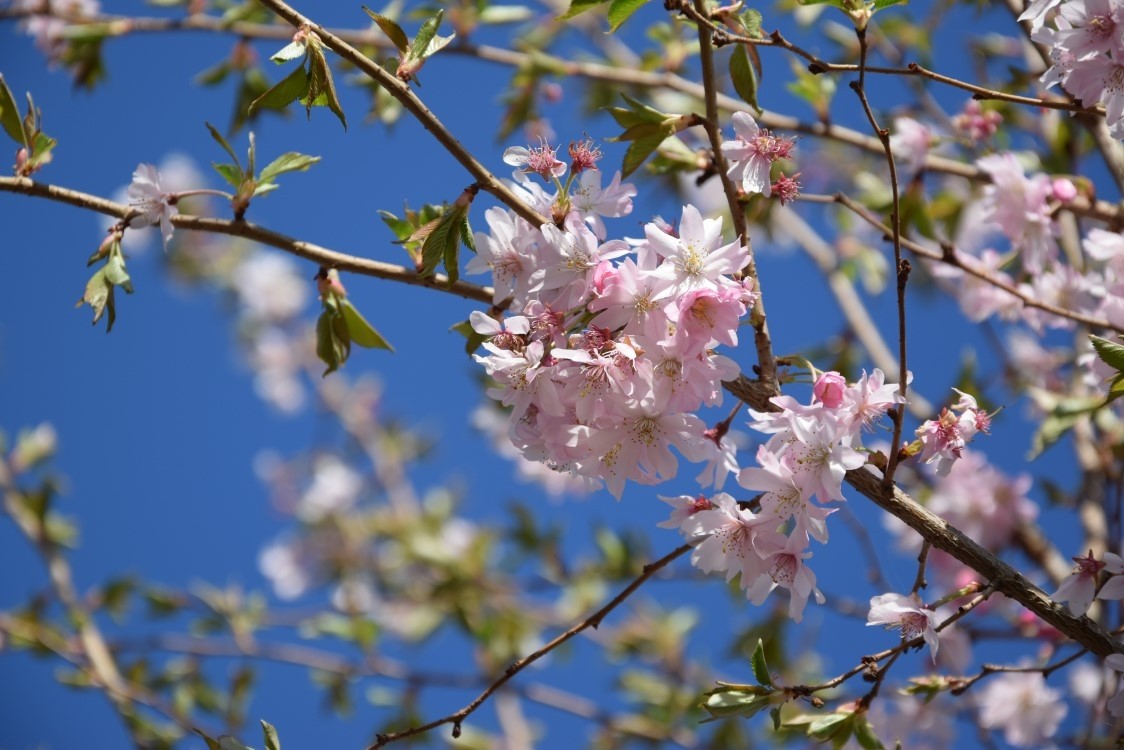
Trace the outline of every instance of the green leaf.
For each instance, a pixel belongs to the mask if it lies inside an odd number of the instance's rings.
[[[751,663],[755,678],[760,685],[765,686],[773,686],[773,678],[769,671],[766,660],[763,639],[758,639],[757,645],[751,657]]]
[[[392,43],[399,52],[404,55],[409,51],[410,45],[408,37],[402,28],[393,20],[377,13],[362,5],[363,9],[379,27]]]
[[[252,113],[260,107],[264,107],[269,109],[282,110],[293,102],[307,95],[310,84],[310,77],[304,66],[298,66],[282,80],[251,102],[247,110]]]
[[[763,37],[763,18],[761,12],[755,9],[747,8],[740,13],[739,19],[744,27],[746,36],[753,38],[758,39]]]
[[[662,132],[652,136],[648,136],[631,142],[622,162],[622,179],[631,175],[662,143],[666,137]]]
[[[28,167],[33,170],[50,162],[53,158],[51,152],[57,144],[57,140],[49,137],[41,132],[37,132],[34,136],[33,141],[28,160]]]
[[[872,11],[876,12],[889,7],[908,4],[909,0],[874,0]]]
[[[106,277],[106,269],[104,266],[93,274],[87,283],[82,297],[75,306],[79,307],[83,304],[88,304],[94,311],[93,323],[95,326],[107,310],[108,314],[107,334],[111,329],[115,320],[114,286]]]
[[[346,361],[350,353],[350,339],[347,333],[346,323],[337,310],[326,307],[317,321],[316,330],[317,342],[316,351],[318,356],[327,366],[323,377],[335,371]],[[343,327],[343,335],[341,338],[339,327],[341,323]]]
[[[736,716],[742,716],[750,718],[771,705],[771,690],[752,686],[742,686],[738,687],[724,686],[708,692],[702,706],[710,715],[712,719],[725,718]]]
[[[224,60],[218,64],[198,74],[194,79],[195,83],[205,86],[213,86],[218,84],[225,80],[232,71],[229,61]]]
[[[776,706],[771,709],[769,714],[773,724],[774,733],[780,731],[782,723],[780,708],[780,706]]]
[[[111,252],[104,268],[106,281],[116,286],[120,286],[128,293],[132,294],[134,291],[130,278],[126,270],[124,261],[118,245],[116,252]]]
[[[303,57],[307,54],[307,44],[303,42],[291,42],[269,58],[270,60],[278,64],[283,64],[298,58]]]
[[[212,137],[228,154],[234,161],[238,168],[241,173],[241,163],[231,146],[218,130],[209,123],[205,123]],[[238,181],[240,185],[241,180]]]
[[[733,85],[739,96],[759,113],[761,112],[757,97],[758,86],[757,75],[751,62],[745,45],[736,45],[730,60],[729,67],[730,74]]]
[[[435,15],[427,19],[420,27],[410,46],[407,57],[420,60],[428,56],[428,51],[430,44],[434,39],[440,24],[443,17],[443,10],[439,9]]]
[[[466,354],[471,355],[487,340],[487,337],[477,332],[473,329],[469,320],[464,320],[450,327],[450,331],[456,332],[465,337],[466,341],[465,348]]]
[[[281,750],[281,744],[275,727],[265,720],[260,720],[262,727],[264,741],[266,750]]]
[[[1124,394],[1124,374],[1117,374],[1112,380],[1110,386],[1106,403],[1110,402],[1115,400]]]
[[[218,744],[219,750],[252,750],[238,739],[232,736],[227,735],[219,736]]]
[[[213,168],[230,184],[236,188],[240,187],[244,179],[244,175],[241,167],[233,164],[228,164],[212,163]]]
[[[349,336],[352,342],[365,348],[376,348],[394,351],[393,347],[383,337],[359,312],[350,301],[343,299],[339,303]]]
[[[281,174],[299,171],[306,171],[314,164],[320,161],[322,157],[306,155],[295,152],[287,152],[279,157],[263,168],[258,178],[258,182],[272,182],[273,179]]]
[[[612,0],[608,13],[609,29],[610,34],[614,32],[632,15],[650,0]]]
[[[854,737],[861,747],[865,750],[884,750],[884,746],[874,732],[866,718],[862,716],[856,716],[854,723]]]
[[[1103,362],[1119,372],[1124,371],[1124,345],[1122,345],[1094,335],[1090,335],[1089,338],[1098,356]]]
[[[309,46],[309,85],[308,90],[302,99],[310,118],[312,106],[327,106],[339,119],[346,131],[347,127],[346,118],[338,99],[331,72],[322,49],[318,46]]]
[[[672,116],[655,109],[627,95],[622,93],[621,96],[629,106],[628,108],[613,107],[608,109],[610,113],[621,127],[628,128],[643,123],[662,124]]]
[[[27,139],[15,100],[2,75],[0,75],[0,125],[11,138],[18,143],[27,146]]]
[[[456,251],[460,241],[461,229],[459,225],[467,219],[467,206],[455,206],[445,212],[425,238],[422,248],[422,267],[419,271],[420,276],[429,276],[433,274],[439,262],[445,261],[447,271],[451,276],[457,272]]]
[[[565,13],[557,17],[555,20],[565,20],[576,16],[606,2],[606,0],[572,0],[571,5]]]
[[[223,750],[220,746],[219,742],[209,736],[201,730],[196,728],[193,731],[204,739],[208,750]]]

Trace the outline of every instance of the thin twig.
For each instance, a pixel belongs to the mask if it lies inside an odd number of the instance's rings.
[[[685,544],[656,561],[644,566],[642,573],[615,597],[599,610],[556,637],[541,648],[511,664],[500,677],[493,682],[471,702],[456,712],[430,722],[397,732],[378,735],[372,749],[382,747],[394,742],[429,731],[445,724],[453,724],[452,737],[460,737],[462,722],[498,690],[526,667],[548,654],[586,629],[598,627],[605,617],[621,604],[657,572],[690,550],[692,546]]]
[[[448,277],[438,274],[424,278],[412,269],[343,253],[292,238],[288,236],[248,222],[180,214],[170,219],[176,228],[245,238],[280,249],[323,266],[340,270],[444,291],[467,299],[492,304],[493,294],[492,289],[460,281],[450,284]],[[0,192],[8,192],[53,200],[122,219],[133,210],[130,206],[78,191],[33,181],[27,178],[0,177]]]

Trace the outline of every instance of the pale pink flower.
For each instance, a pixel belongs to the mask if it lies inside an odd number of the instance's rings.
[[[1024,268],[1032,274],[1040,272],[1056,253],[1056,245],[1051,235],[1052,223],[1048,201],[1052,193],[1051,180],[1043,173],[1027,178],[1013,153],[1004,152],[979,159],[978,166],[991,177],[992,183],[984,189],[984,204],[988,211],[987,217],[996,222],[1015,247],[1020,250]]]
[[[128,189],[131,208],[138,213],[130,218],[128,226],[136,228],[159,224],[165,249],[173,234],[172,217],[178,214],[174,196],[162,186],[161,176],[154,165],[141,163],[133,173],[133,180]]]
[[[813,555],[808,549],[808,535],[798,525],[788,537],[778,534],[763,534],[758,544],[758,550],[762,558],[761,566],[762,572],[753,580],[741,579],[749,600],[758,605],[762,604],[771,592],[779,586],[790,591],[788,615],[795,622],[800,622],[810,595],[821,605],[826,599],[816,586],[816,575],[804,562]]]
[[[681,531],[688,539],[697,538],[701,539],[692,552],[691,562],[694,566],[707,573],[725,573],[728,582],[738,574],[742,574],[744,587],[746,573],[756,576],[762,560],[754,548],[754,541],[760,525],[756,515],[750,510],[740,507],[735,499],[727,493],[715,493],[710,500],[712,507],[688,515],[681,525]]]
[[[1100,55],[1085,59],[1076,59],[1063,83],[1064,87],[1088,108],[1101,103],[1105,109],[1105,119],[1111,134],[1118,139],[1124,136],[1124,66],[1120,61]]]
[[[888,629],[900,629],[903,639],[908,640],[921,636],[930,648],[932,657],[935,661],[939,646],[939,637],[935,628],[939,624],[935,611],[925,606],[915,592],[907,596],[894,593],[888,593],[871,598],[867,626],[880,625]]]
[[[722,245],[722,219],[704,219],[696,207],[688,204],[683,209],[678,236],[671,236],[651,223],[646,225],[645,232],[650,248],[665,260],[654,273],[668,282],[676,294],[702,287],[717,288],[722,284],[720,277],[737,273],[749,261],[749,249],[736,240],[728,244]]]
[[[789,157],[795,144],[789,139],[774,136],[767,130],[761,129],[750,115],[744,112],[735,112],[731,117],[736,136],[733,141],[726,141],[721,144],[721,151],[729,161],[728,177],[740,184],[744,193],[760,193],[766,196],[771,194],[770,172],[772,163],[778,159]]]
[[[601,217],[618,218],[630,214],[633,207],[632,200],[637,191],[632,183],[621,183],[621,173],[616,171],[609,185],[601,188],[602,173],[598,170],[583,171],[570,195],[571,205],[591,228],[599,239],[605,239],[606,229]]]
[[[530,148],[519,146],[510,147],[503,153],[503,161],[512,166],[522,167],[522,172],[538,174],[545,179],[557,178],[566,172],[567,165],[556,158],[557,147],[551,147],[544,137],[537,148]]]
[[[683,534],[684,523],[692,516],[704,510],[710,510],[715,507],[708,498],[703,495],[692,496],[687,494],[674,497],[656,496],[662,501],[672,506],[673,510],[668,520],[661,522],[656,525],[662,528],[678,528]]]

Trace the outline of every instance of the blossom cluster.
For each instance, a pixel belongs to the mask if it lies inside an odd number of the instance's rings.
[[[710,477],[721,480],[732,466],[732,458],[694,412],[723,401],[721,382],[736,377],[739,367],[713,350],[721,344],[736,346],[739,322],[756,300],[756,288],[737,277],[750,260],[750,250],[739,241],[723,242],[721,219],[705,219],[694,205],[684,206],[677,227],[657,219],[645,225],[642,239],[608,239],[603,220],[629,214],[635,189],[621,182],[619,172],[603,187],[601,171],[591,167],[597,152],[587,145],[571,148],[572,171],[564,186],[560,179],[568,168],[547,144],[534,149],[509,149],[504,160],[525,169],[515,174],[516,189],[535,210],[558,221],[535,227],[504,208],[490,208],[485,215],[489,231],[475,234],[478,255],[468,266],[469,273],[493,272],[496,305],[507,299],[514,314],[500,321],[478,312],[470,318],[475,331],[486,337],[485,354],[475,356],[496,384],[488,394],[511,409],[508,435],[522,455],[594,483],[602,480],[618,499],[628,479],[651,485],[674,477],[679,462],[671,448],[692,462],[711,461]],[[551,193],[526,177],[530,172],[541,176],[556,187]]]
[[[695,546],[691,562],[705,572],[725,573],[728,581],[738,575],[749,599],[759,605],[778,586],[790,591],[789,617],[800,622],[810,595],[822,602],[815,575],[806,562],[811,556],[810,541],[828,542],[826,519],[834,511],[822,504],[841,500],[844,474],[865,464],[860,436],[901,400],[898,384],[886,384],[883,372],[876,370],[849,385],[838,372],[823,373],[814,384],[812,404],[802,404],[788,396],[773,397],[774,412],[752,412],[751,428],[772,436],[757,451],[758,466],[742,469],[737,478],[741,487],[761,493],[755,511],[722,492],[710,498],[664,498],[676,508],[666,526],[677,527]]]
[[[1059,4],[1058,0],[1036,0],[1022,16],[1020,20],[1031,20],[1036,29],[1033,39],[1049,47],[1052,65],[1040,79],[1048,86],[1060,85],[1087,107],[1103,105],[1106,111],[1106,121],[1110,131],[1116,138],[1124,138],[1124,88],[1120,85],[1124,77],[1124,42],[1121,23],[1124,19],[1124,5],[1118,0],[1072,0]],[[1045,25],[1047,13],[1055,6],[1057,11],[1053,18],[1053,28]]]

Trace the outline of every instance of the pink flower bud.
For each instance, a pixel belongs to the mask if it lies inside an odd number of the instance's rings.
[[[835,371],[824,372],[813,387],[813,393],[816,398],[829,408],[837,408],[841,405],[846,387],[846,382],[842,375]]]
[[[1051,184],[1053,197],[1062,203],[1067,204],[1074,200],[1078,194],[1078,190],[1072,181],[1063,177],[1055,178]]]
[[[26,146],[18,150],[16,154],[16,162],[14,166],[17,174],[21,176],[26,176],[25,170],[28,159],[28,152]]]

